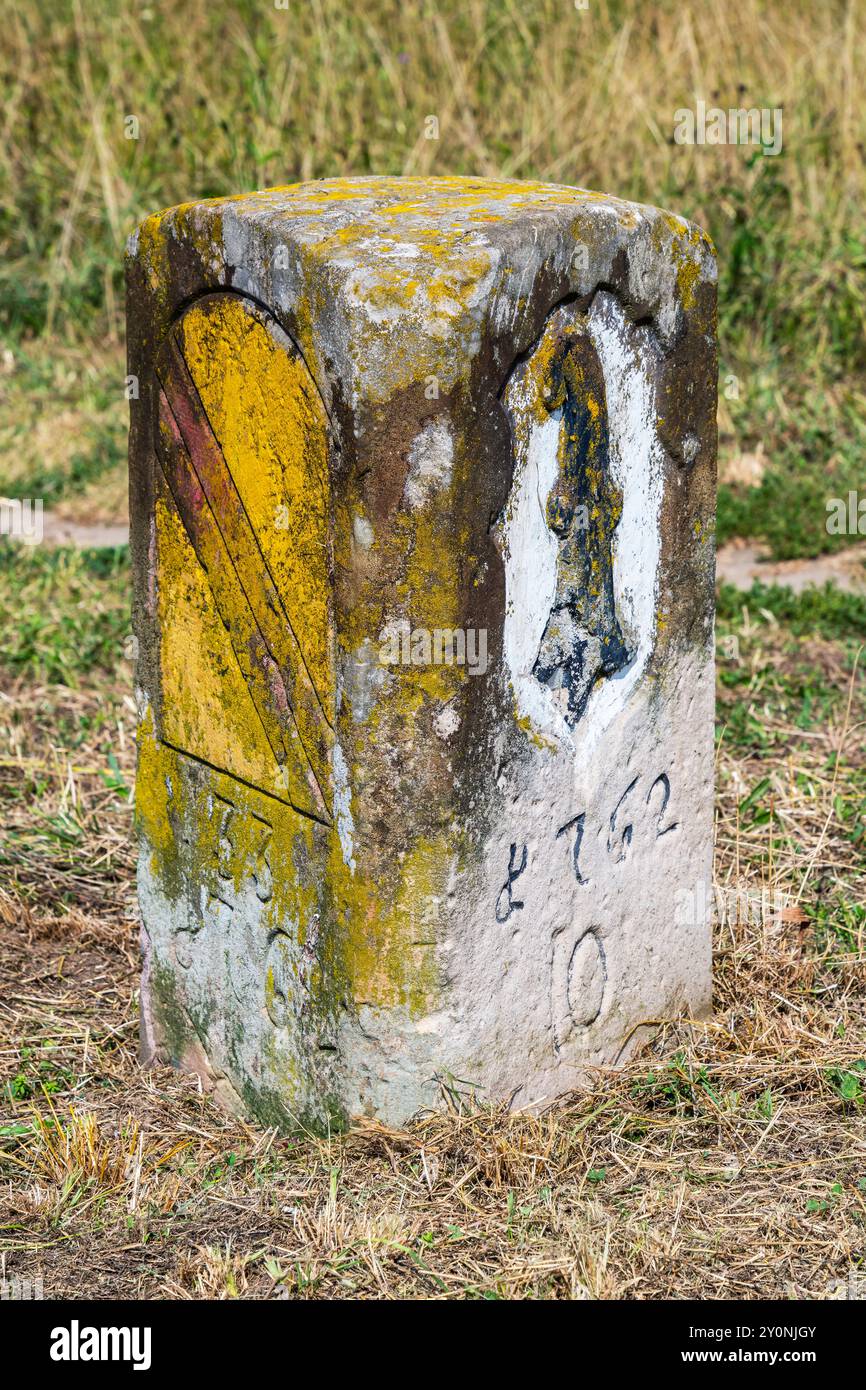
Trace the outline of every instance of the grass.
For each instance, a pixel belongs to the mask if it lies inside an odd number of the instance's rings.
[[[783,393],[777,376],[764,383],[744,409],[736,427],[722,427],[721,475],[724,479],[729,458],[751,457],[760,460],[761,477],[751,485],[721,483],[718,502],[717,537],[720,545],[738,536],[759,538],[774,559],[785,560],[837,551],[863,538],[856,535],[828,533],[828,498],[847,498],[850,489],[866,496],[866,399],[860,385],[843,384],[813,392],[806,383],[806,391],[801,397],[794,382]]]
[[[3,665],[13,675],[75,687],[93,668],[116,671],[129,644],[130,626],[128,549],[80,551],[36,547],[26,550],[12,542],[0,540],[0,624],[4,633]]]
[[[47,1296],[248,1299],[389,1298],[835,1298],[866,1260],[866,1166],[859,1138],[866,1106],[866,754],[861,734],[866,708],[859,600],[829,592],[800,596],[759,587],[747,595],[724,592],[720,601],[714,1013],[709,1022],[668,1021],[644,1053],[539,1115],[510,1112],[447,1092],[442,1113],[422,1114],[400,1131],[366,1120],[341,1137],[277,1136],[220,1112],[190,1076],[137,1064],[137,970],[130,794],[134,757],[130,671],[107,643],[72,687],[45,678],[62,665],[48,639],[41,655],[0,680],[0,788],[7,808],[0,846],[0,1244],[10,1274],[43,1278]],[[120,559],[58,556],[43,582],[53,583],[60,631],[83,583],[89,605],[124,623]]]
[[[744,611],[756,611],[769,621],[776,620],[783,623],[793,636],[822,636],[828,639],[866,640],[866,595],[841,590],[829,583],[821,587],[809,587],[797,594],[785,585],[755,583],[749,591],[744,592],[727,583],[720,587],[717,604],[720,637],[723,643]]]
[[[64,348],[59,352],[49,340],[31,340],[7,346],[0,375],[0,456],[3,460],[2,495],[9,497],[41,497],[46,505],[66,515],[108,520],[126,506],[125,487],[127,423],[122,373],[115,348]]]
[[[0,361],[0,492],[19,492],[37,480],[47,498],[112,522],[125,512],[120,455],[125,417],[121,253],[125,236],[144,215],[172,203],[307,178],[370,173],[468,173],[569,182],[671,207],[707,227],[719,248],[722,383],[720,537],[757,537],[779,558],[813,554],[851,542],[825,532],[826,498],[865,488],[862,379],[866,358],[866,234],[864,230],[866,115],[859,97],[866,73],[866,32],[862,9],[850,0],[770,6],[755,0],[727,8],[620,0],[579,11],[564,1],[367,0],[353,7],[336,0],[279,9],[260,0],[192,0],[184,6],[117,7],[108,0],[63,0],[41,8],[9,0],[0,65],[6,104],[0,155]],[[722,106],[782,107],[784,147],[775,159],[751,147],[675,145],[674,112],[700,98]],[[762,450],[764,475],[756,487],[740,482],[740,460]],[[424,139],[425,119],[436,114],[439,140]]]

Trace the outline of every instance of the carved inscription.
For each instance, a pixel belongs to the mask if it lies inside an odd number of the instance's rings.
[[[652,841],[660,839],[679,828],[679,821],[667,815],[671,796],[671,783],[667,773],[661,773],[650,784],[644,796],[642,788],[646,784],[640,775],[632,778],[614,804],[607,821],[606,852],[613,865],[621,864],[628,858],[637,828],[639,834]],[[497,922],[506,923],[514,912],[523,908],[524,902],[514,897],[514,883],[527,869],[529,858],[527,843],[521,844],[519,856],[517,841],[510,844],[507,876],[498,894],[494,909]],[[581,852],[588,829],[586,812],[581,812],[571,818],[555,831],[555,839],[572,836],[571,858],[574,877],[578,885],[585,886],[591,881],[581,864]]]
[[[638,842],[650,846],[679,828],[679,821],[669,813],[672,792],[669,774],[663,772],[651,780],[642,774],[632,776],[600,823],[589,824],[587,812],[578,812],[556,830],[554,838],[571,840],[571,867],[575,881],[582,889],[591,883],[591,875],[583,864],[582,851],[591,832],[602,847],[602,855],[613,869],[626,862]],[[588,1028],[598,1019],[604,1005],[608,979],[607,951],[599,927],[580,925],[558,930],[553,937],[551,971],[551,1012],[555,1049],[559,1050],[578,1030]],[[503,924],[525,904],[515,897],[514,884],[531,864],[528,844],[510,843],[507,876],[497,896],[494,911],[496,922]]]
[[[239,808],[225,796],[211,793],[208,798],[208,811],[201,843],[204,870],[198,884],[191,877],[186,912],[175,934],[175,952],[178,963],[184,969],[191,968],[195,938],[210,925],[221,924],[228,929],[247,886],[251,885],[259,902],[264,905],[271,900],[273,889],[270,855],[273,827],[265,818],[253,812]],[[189,848],[190,842],[175,800],[174,790],[169,783],[169,816],[180,842]]]
[[[680,822],[666,815],[671,796],[671,786],[668,774],[662,773],[654,779],[643,796],[645,781],[639,776],[633,777],[615,803],[608,817],[606,839],[606,852],[613,864],[621,864],[628,859],[636,831],[648,841],[654,842],[678,828]],[[581,867],[580,856],[586,829],[586,815],[582,813],[565,823],[557,832],[557,838],[574,830],[572,858],[575,879],[579,885],[587,885],[591,880]]]
[[[208,899],[208,906],[218,901],[230,910],[234,910],[239,885],[249,876],[253,884],[256,896],[263,905],[271,899],[273,888],[269,852],[274,829],[269,822],[255,813],[242,811],[224,797],[214,795],[212,799],[211,821],[216,833],[212,862],[215,874],[211,876],[214,886]]]
[[[578,883],[582,884],[588,881],[582,875],[580,864],[580,852],[583,839],[586,818],[585,813],[581,813],[570,820],[556,832],[557,838],[567,835],[569,831],[574,831],[574,838],[572,850],[572,858],[574,874]]]
[[[266,957],[265,1001],[266,1011],[271,1022],[278,1029],[285,1028],[288,1022],[290,993],[289,972],[287,961],[287,948],[290,940],[288,934],[280,930],[274,930],[269,933]]]
[[[519,864],[517,860],[517,843],[511,843],[510,850],[508,876],[500,891],[496,901],[495,910],[496,921],[502,924],[508,921],[514,912],[522,909],[524,905],[523,901],[516,900],[513,895],[513,884],[526,869],[528,860],[528,849],[526,844],[522,844]]]
[[[553,1024],[554,1046],[557,1051],[568,1042],[576,1030],[588,1027],[597,1020],[602,1010],[608,978],[606,955],[598,928],[592,927],[586,930],[566,929],[554,936],[551,978],[551,1009]]]

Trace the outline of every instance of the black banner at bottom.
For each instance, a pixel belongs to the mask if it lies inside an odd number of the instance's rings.
[[[347,1372],[362,1353],[364,1332],[378,1328],[379,1304],[365,1304],[350,1316],[352,1343],[334,1340],[335,1318],[341,1321],[350,1305],[331,1306],[324,1324],[317,1323],[325,1301],[55,1302],[8,1296],[0,1303],[0,1336],[5,1364],[14,1354],[29,1370],[62,1384],[72,1377],[99,1378],[101,1371],[139,1376],[171,1374],[219,1377],[223,1382],[241,1368],[246,1375],[274,1371],[288,1376],[298,1354],[326,1358],[332,1375],[344,1356]],[[542,1315],[545,1326],[587,1339],[574,1344],[575,1375],[590,1347],[594,1358],[604,1355],[617,1373],[682,1370],[693,1373],[715,1366],[730,1369],[755,1366],[782,1377],[790,1369],[810,1368],[825,1376],[846,1366],[864,1331],[862,1303],[840,1288],[839,1298],[820,1302],[583,1302],[553,1305]],[[488,1322],[463,1324],[459,1362],[465,1373],[468,1329],[488,1378],[499,1355],[511,1357],[519,1338],[525,1356],[538,1355],[540,1373],[550,1360],[537,1339],[536,1314],[527,1314],[527,1324]],[[393,1349],[405,1372],[414,1378],[450,1363],[452,1354],[442,1341],[429,1346],[420,1364],[414,1365],[395,1341]],[[377,1354],[366,1360],[365,1373],[394,1377],[380,1343]],[[388,1326],[397,1328],[405,1312],[392,1310]],[[438,1325],[448,1316],[441,1306],[434,1314]]]

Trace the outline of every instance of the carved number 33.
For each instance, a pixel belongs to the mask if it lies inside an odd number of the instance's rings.
[[[272,895],[272,878],[269,853],[273,831],[270,824],[254,814],[245,817],[231,803],[220,801],[218,808],[219,815],[216,865],[219,879],[226,883],[243,876],[249,863],[257,897],[263,902],[269,901]],[[245,853],[239,850],[239,838],[242,827],[247,831],[245,837],[249,843]]]

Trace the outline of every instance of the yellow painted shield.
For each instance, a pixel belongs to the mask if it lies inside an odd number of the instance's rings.
[[[270,315],[240,295],[215,294],[195,302],[173,328],[159,356],[160,408],[157,448],[161,469],[156,508],[156,566],[162,688],[161,732],[165,743],[242,780],[320,820],[331,820],[330,770],[334,692],[327,419],[316,385],[297,348]]]

